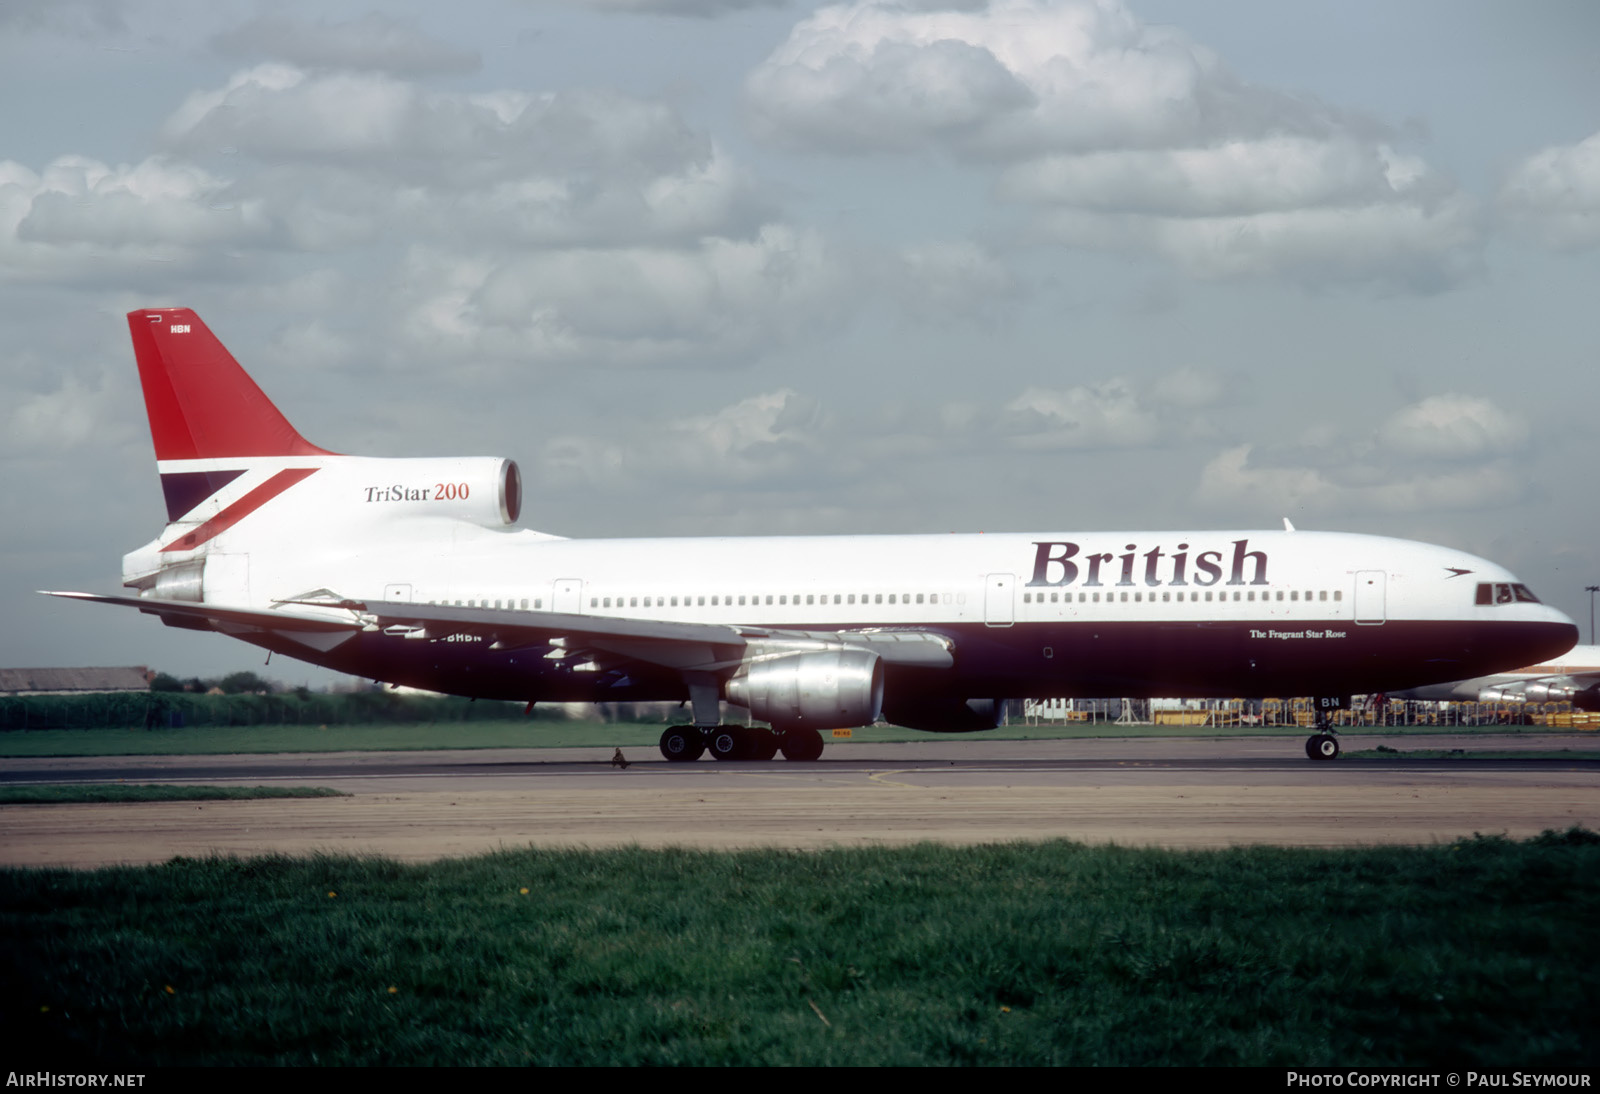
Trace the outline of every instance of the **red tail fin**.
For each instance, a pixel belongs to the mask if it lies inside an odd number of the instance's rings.
[[[162,461],[229,457],[330,455],[300,435],[191,309],[168,308],[131,311],[128,318],[157,459]]]

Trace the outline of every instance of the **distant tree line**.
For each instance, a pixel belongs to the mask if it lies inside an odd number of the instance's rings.
[[[184,680],[165,672],[156,673],[149,684],[152,692],[207,694],[216,689],[227,695],[250,694],[268,694],[281,690],[277,684],[252,672],[244,671],[229,674],[220,678],[206,679],[194,677]],[[297,693],[309,694],[309,690],[302,686],[296,689]]]

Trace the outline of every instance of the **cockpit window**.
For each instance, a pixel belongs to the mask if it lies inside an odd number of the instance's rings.
[[[1475,604],[1480,605],[1498,605],[1516,603],[1540,603],[1537,597],[1524,584],[1494,583],[1479,583],[1476,588]]]

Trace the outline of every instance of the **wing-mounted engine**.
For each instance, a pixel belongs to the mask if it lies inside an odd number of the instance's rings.
[[[803,726],[821,730],[869,725],[878,719],[884,702],[883,668],[879,655],[871,650],[842,646],[812,651],[791,652],[782,648],[764,648],[758,645],[725,687],[727,701],[748,708],[754,717],[782,727]]]

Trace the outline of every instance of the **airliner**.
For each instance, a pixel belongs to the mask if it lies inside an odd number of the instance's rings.
[[[168,518],[159,537],[123,557],[125,595],[51,594],[139,609],[172,626],[222,633],[284,655],[364,678],[458,695],[527,702],[673,701],[688,705],[687,724],[666,728],[659,746],[666,759],[819,759],[825,733],[884,721],[932,733],[996,728],[1008,697],[1315,696],[1320,711],[1342,707],[1350,696],[1483,675],[1556,656],[1575,645],[1578,629],[1497,564],[1452,548],[1364,535],[1281,530],[574,540],[518,527],[524,491],[517,463],[504,458],[370,458],[332,453],[305,440],[191,309],[157,308],[128,315]],[[1305,750],[1316,759],[1338,756],[1338,739],[1322,717]],[[772,728],[721,725],[724,701]],[[1481,593],[1485,586],[1518,590],[1507,599]]]

